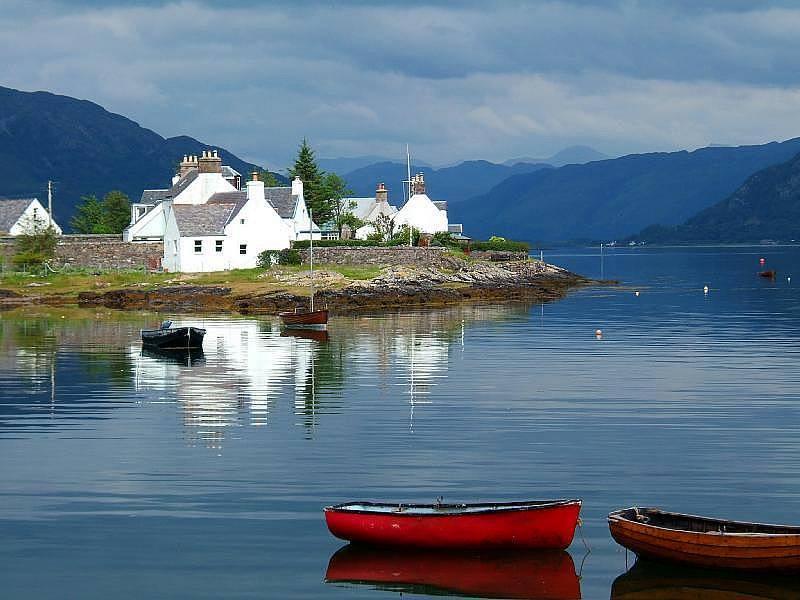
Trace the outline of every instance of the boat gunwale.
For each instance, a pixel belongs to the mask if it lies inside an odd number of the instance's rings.
[[[413,517],[443,517],[481,515],[485,514],[514,512],[577,505],[580,509],[583,500],[577,499],[559,499],[555,500],[482,503],[453,503],[431,504],[372,502],[350,502],[324,507],[324,513],[351,514],[361,514],[394,517],[402,516]],[[369,507],[379,507],[392,508],[392,510],[378,512],[373,510],[369,510]],[[442,512],[414,512],[414,509],[429,509]],[[464,509],[467,508],[475,508],[479,509],[466,512],[458,512],[453,509]],[[362,510],[346,508],[352,506],[366,507]]]
[[[613,511],[607,517],[609,525],[621,522],[661,531],[689,534],[700,536],[752,538],[773,538],[800,537],[800,526],[766,523],[740,521],[665,511],[655,507],[647,507],[634,506]],[[624,515],[627,511],[653,511],[667,516],[683,518],[689,520],[696,520],[721,524],[787,529],[793,531],[783,533],[743,532],[696,531],[674,527],[669,527],[636,521]]]
[[[166,329],[141,329],[140,332],[142,334],[146,334],[145,333],[153,335],[159,334],[166,335],[170,333],[174,333],[182,329],[188,329],[191,331],[203,332],[204,335],[207,332],[205,328],[201,328],[192,326],[183,326],[179,327],[172,328]]]

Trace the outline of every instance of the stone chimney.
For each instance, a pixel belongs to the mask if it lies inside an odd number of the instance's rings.
[[[198,168],[198,161],[197,156],[191,155],[184,155],[179,167],[179,177],[183,177],[192,170]]]
[[[426,188],[424,178],[424,174],[420,172],[412,178],[412,195],[421,194],[426,194]]]
[[[388,191],[384,183],[380,183],[377,185],[375,199],[377,203],[384,202],[388,202]]]
[[[265,202],[265,184],[260,180],[256,171],[252,171],[251,179],[246,183],[246,193],[248,202]]]
[[[303,195],[303,182],[299,177],[295,177],[292,181],[291,186],[291,194],[294,196],[298,196]]]
[[[218,155],[217,150],[204,150],[198,161],[199,173],[221,173],[222,162]]]

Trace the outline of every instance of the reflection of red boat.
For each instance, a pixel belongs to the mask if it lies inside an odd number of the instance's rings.
[[[443,593],[486,598],[501,598],[555,600],[575,600],[581,598],[580,583],[571,557],[566,551],[518,551],[506,553],[492,553],[470,554],[423,550],[377,548],[349,545],[342,548],[331,557],[325,578],[328,583],[370,584],[382,589],[438,595]]]
[[[293,337],[313,340],[319,342],[327,342],[329,339],[329,332],[325,329],[293,328],[286,328],[280,332],[281,337]]]
[[[774,270],[765,270],[767,271],[763,271],[759,272],[759,276],[764,278],[775,279],[776,277],[776,271]]]
[[[502,503],[421,505],[417,504],[386,504],[366,502],[349,503],[325,508],[326,521],[331,533],[340,538],[354,542],[376,545],[395,545],[417,547],[462,549],[495,548],[566,549],[573,539],[581,504],[581,500],[555,500]]]
[[[630,508],[613,512],[608,517],[609,526],[612,537],[621,545],[644,557],[685,563],[699,566],[751,570],[800,570],[800,527],[796,527],[732,521],[667,512],[652,508]]]
[[[288,311],[280,312],[279,315],[284,325],[294,327],[319,327],[326,326],[328,321],[328,310],[323,310],[311,311],[298,310],[294,311]]]

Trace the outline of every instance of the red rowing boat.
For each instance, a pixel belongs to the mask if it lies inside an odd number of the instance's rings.
[[[280,312],[279,315],[284,325],[289,326],[295,326],[317,327],[326,326],[328,321],[328,310],[307,311],[301,310],[289,311]]]
[[[515,548],[542,549],[566,549],[573,539],[581,505],[580,499],[497,503],[461,504],[397,504],[362,502],[342,504],[325,508],[326,523],[332,534],[342,539],[363,544],[458,549]]]
[[[608,519],[611,536],[621,545],[644,557],[673,561],[707,567],[728,568],[747,570],[800,570],[800,527],[732,521],[668,512],[653,508],[634,507],[609,513]]]
[[[375,548],[348,544],[336,552],[330,559],[325,578],[326,583],[358,585],[366,584],[379,589],[430,595],[454,595],[487,598],[554,600],[577,600],[581,598],[580,582],[570,555],[564,551],[528,551],[464,553],[424,549]]]
[[[765,278],[771,279],[775,279],[777,274],[775,270],[765,270],[767,271],[763,271],[759,272],[759,276]]]

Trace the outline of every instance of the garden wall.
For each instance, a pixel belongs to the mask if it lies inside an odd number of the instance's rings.
[[[447,256],[443,247],[419,247],[397,246],[388,247],[370,246],[342,247],[314,247],[314,258],[315,264],[357,265],[390,265],[413,264],[438,267],[445,266],[447,262]],[[307,249],[299,250],[304,263],[308,262],[309,251]]]
[[[121,235],[65,235],[59,237],[54,265],[60,267],[67,264],[73,267],[96,269],[124,269],[141,268],[156,269],[160,267],[163,250],[163,242],[140,242],[134,243],[124,242]],[[13,237],[2,237],[0,241],[0,255],[7,266],[15,252],[15,242]]]

